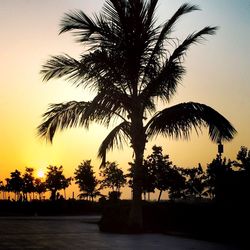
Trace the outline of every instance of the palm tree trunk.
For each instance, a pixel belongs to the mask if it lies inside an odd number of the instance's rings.
[[[158,197],[158,201],[159,203],[161,198],[162,192],[162,191],[161,189]]]
[[[132,204],[129,216],[129,228],[134,231],[141,231],[143,227],[142,207],[142,188],[140,174],[141,170],[140,172],[141,165],[139,160],[137,160],[135,164],[134,178],[133,183],[133,191]]]
[[[57,200],[56,199],[56,191],[58,190],[53,190],[52,188],[51,193],[51,197],[49,198],[53,201]]]
[[[141,232],[143,228],[143,224],[142,203],[142,167],[144,154],[145,144],[146,143],[145,134],[142,121],[142,116],[138,115],[135,115],[131,120],[131,130],[132,146],[134,150],[135,160],[134,159],[134,164],[133,189],[132,204],[129,216],[129,229],[135,232]]]

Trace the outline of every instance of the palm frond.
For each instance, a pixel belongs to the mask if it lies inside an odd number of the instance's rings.
[[[76,10],[65,14],[65,15],[61,21],[60,25],[61,26],[60,33],[60,34],[66,32],[71,31],[75,32],[73,34],[77,37],[77,41],[79,42],[83,42],[88,41],[93,34],[98,34],[99,30],[100,30],[98,26],[96,24],[94,20],[87,16],[84,12],[80,10]],[[93,41],[95,39],[92,39],[92,43]]]
[[[183,15],[191,12],[197,10],[199,10],[198,6],[185,3],[185,4],[182,5],[175,13],[163,26],[161,31],[159,35],[153,51],[152,56],[153,57],[157,56],[159,57],[161,53],[163,48],[164,42],[169,34],[173,31],[173,28],[175,24]]]
[[[202,127],[209,127],[209,135],[211,140],[217,142],[215,141],[221,140],[230,141],[233,137],[236,131],[229,121],[212,108],[203,104],[191,102],[187,103],[182,103],[163,110],[156,114],[148,123],[146,127],[148,137],[155,136],[159,134],[176,138],[188,139],[193,128],[197,133],[201,131]]]
[[[109,52],[116,54],[112,59],[119,63],[121,75],[127,82],[126,88],[134,89],[134,93],[138,82],[136,79],[138,79],[140,74],[141,66],[148,56],[148,47],[152,39],[153,33],[154,31],[152,23],[154,12],[154,5],[157,1],[153,0],[149,2],[145,1],[117,1],[111,0],[106,2],[104,9],[106,18],[106,26],[100,23],[99,26],[108,33],[114,34],[112,36],[106,36],[106,40],[101,44],[102,48],[107,48]],[[110,47],[106,47],[108,46],[107,40],[110,41]],[[147,13],[149,13],[149,17],[147,17]]]
[[[116,24],[121,27],[125,25],[125,20],[127,9],[127,1],[107,0],[105,2],[103,10],[104,10],[106,16]]]
[[[111,119],[116,120],[116,118],[119,118],[126,122],[125,118],[128,114],[127,110],[124,106],[122,96],[119,97],[115,92],[111,92],[107,90],[108,91],[103,91],[99,92],[96,96],[89,104],[84,113],[83,119],[86,121],[95,121],[95,122],[105,126],[108,127],[110,123]]]
[[[153,39],[154,46],[151,53],[150,57],[147,63],[147,65],[144,71],[144,77],[143,81],[144,85],[146,80],[147,82],[147,79],[152,79],[153,76],[153,79],[156,73],[159,69],[161,64],[161,60],[160,60],[165,54],[165,48],[164,43],[168,37],[167,37],[172,31],[175,24],[179,19],[182,15],[189,13],[195,10],[199,10],[198,6],[195,5],[183,4],[175,13],[163,26],[161,30],[161,31],[156,39],[156,43]]]
[[[111,89],[124,94],[124,97],[128,92],[128,84],[126,80],[125,72],[123,70],[123,63],[120,54],[116,51],[112,52],[112,51],[108,53],[106,50],[99,49],[94,52],[87,55],[82,56],[81,63],[82,67],[80,76],[82,77],[84,76],[86,81],[87,81],[95,88],[99,91],[101,89],[107,89],[111,90]],[[84,81],[80,82],[79,80],[79,85],[83,83],[86,84]]]
[[[130,124],[127,122],[122,122],[122,123],[115,127],[107,136],[104,140],[99,148],[98,155],[101,159],[101,166],[103,166],[105,164],[106,160],[106,155],[107,151],[111,150],[115,147],[120,148],[122,148],[123,142],[129,139],[130,139]]]
[[[68,55],[64,55],[62,56],[53,56],[42,66],[42,70],[40,72],[43,76],[43,80],[45,81],[49,81],[50,79],[55,78],[67,77],[69,80],[77,77],[79,74],[81,67],[80,63],[76,60]]]
[[[142,90],[141,97],[144,101],[145,100],[150,97],[152,98],[156,97],[161,99],[163,101],[169,102],[171,98],[176,92],[179,83],[181,82],[182,78],[186,71],[182,64],[177,61],[172,61],[174,62],[167,62],[164,66],[163,65],[161,70],[158,74],[156,78],[151,79],[151,81],[143,91]]]
[[[38,127],[38,134],[42,137],[51,142],[52,142],[54,135],[57,130],[62,130],[66,128],[76,127],[80,125],[83,126],[87,124],[85,119],[83,119],[85,110],[86,110],[90,103],[86,102],[82,102],[70,101],[71,102],[50,105],[50,106],[48,110],[43,116],[43,122]]]
[[[171,62],[175,60],[180,60],[182,56],[184,56],[189,48],[192,44],[200,43],[204,38],[204,36],[209,35],[214,35],[218,27],[212,27],[208,26],[206,27],[205,27],[201,30],[190,35],[175,49],[169,59],[170,63]]]
[[[156,96],[160,98],[164,101],[169,101],[173,94],[175,94],[178,84],[182,78],[185,72],[182,62],[181,58],[185,55],[190,45],[200,42],[204,37],[206,35],[211,35],[215,34],[217,27],[206,27],[201,30],[188,36],[173,52],[171,56],[166,61],[163,65],[159,65],[157,72],[153,70],[151,77],[149,77],[150,80],[146,87],[142,91],[141,95],[143,99],[147,99],[150,96]]]
[[[112,20],[112,25],[114,25],[120,32],[125,23],[125,9],[126,9],[125,5],[125,1],[108,0],[106,1],[105,1],[103,9],[103,15],[107,17],[108,20]]]
[[[79,62],[71,57],[67,55],[59,56],[53,56],[42,66],[42,70],[40,72],[43,76],[43,81],[48,81],[51,79],[55,78],[55,79],[64,77],[71,82],[77,86],[82,86],[86,87],[89,86],[95,90],[106,89],[112,90],[118,93],[123,93],[125,98],[127,91],[127,84],[124,78],[124,73],[121,68],[118,53],[116,52],[117,56],[108,55],[107,52],[100,50],[96,50],[96,51],[82,56]],[[107,63],[102,63],[105,61]]]

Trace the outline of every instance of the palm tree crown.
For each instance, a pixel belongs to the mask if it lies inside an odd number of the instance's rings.
[[[213,141],[222,140],[231,140],[236,131],[230,123],[220,114],[206,105],[192,102],[179,104],[157,112],[157,101],[161,101],[165,104],[169,103],[183,77],[185,70],[183,63],[187,51],[192,44],[199,43],[205,36],[215,34],[216,27],[205,27],[199,31],[191,34],[173,48],[172,37],[173,29],[176,23],[183,15],[199,9],[196,5],[183,4],[170,19],[161,25],[157,25],[155,15],[158,0],[106,0],[102,12],[91,18],[81,11],[73,11],[66,14],[62,20],[60,33],[71,31],[75,35],[76,41],[86,46],[87,50],[77,60],[68,55],[52,56],[43,66],[41,72],[45,81],[56,78],[64,77],[76,85],[90,88],[95,94],[94,100],[87,102],[78,102],[74,101],[51,105],[44,115],[44,120],[38,128],[39,134],[51,141],[56,131],[71,127],[83,126],[88,127],[92,121],[108,126],[115,120],[117,126],[111,130],[99,148],[99,155],[104,165],[106,158],[106,152],[125,141],[130,142],[134,151],[135,159],[134,193],[134,199],[140,199],[141,194],[140,177],[140,167],[142,163],[145,146],[148,140],[159,134],[179,138],[188,138],[192,129],[199,131],[203,127],[209,127],[209,136]]]

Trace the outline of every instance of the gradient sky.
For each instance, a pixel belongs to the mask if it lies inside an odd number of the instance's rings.
[[[60,21],[64,13],[70,10],[81,9],[89,14],[99,11],[105,0],[45,0],[41,1],[31,0],[0,0],[0,25],[1,29],[0,52],[1,59],[0,66],[0,181],[7,177],[11,171],[18,169],[23,172],[26,166],[44,170],[49,165],[63,165],[67,176],[73,176],[74,169],[84,160],[90,159],[98,172],[99,161],[96,156],[99,145],[108,133],[107,129],[94,125],[87,131],[83,129],[73,129],[56,134],[53,145],[48,144],[36,136],[36,128],[41,121],[41,114],[46,111],[48,104],[74,100],[87,100],[91,97],[80,89],[73,88],[70,83],[60,80],[54,80],[43,84],[39,72],[43,63],[52,55],[66,53],[77,58],[84,48],[74,42],[73,36],[69,34],[58,35]],[[183,17],[176,27],[175,35],[182,39],[191,32],[196,31],[207,25],[220,27],[216,35],[208,38],[200,45],[194,46],[189,50],[185,63],[187,72],[179,89],[171,104],[175,104],[180,102],[193,101],[209,105],[225,116],[237,129],[238,133],[233,141],[224,145],[224,156],[234,159],[241,145],[250,147],[250,39],[250,0],[193,0],[187,2],[199,5],[202,11],[197,11]],[[189,167],[197,166],[200,161],[204,167],[215,157],[217,150],[217,145],[209,141],[206,128],[198,138],[195,134],[189,141],[180,141],[158,138],[147,145],[147,150],[151,152],[151,147],[155,144],[163,146],[164,153],[170,155],[170,159],[178,166]],[[162,22],[170,17],[185,0],[160,0],[157,13],[159,22]],[[109,161],[116,161],[125,171],[133,153],[128,148],[122,151],[115,151],[107,156]]]

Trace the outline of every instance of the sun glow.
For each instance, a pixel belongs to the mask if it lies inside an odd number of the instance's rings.
[[[39,178],[43,178],[45,174],[44,171],[45,170],[40,169],[37,171],[37,175]]]

